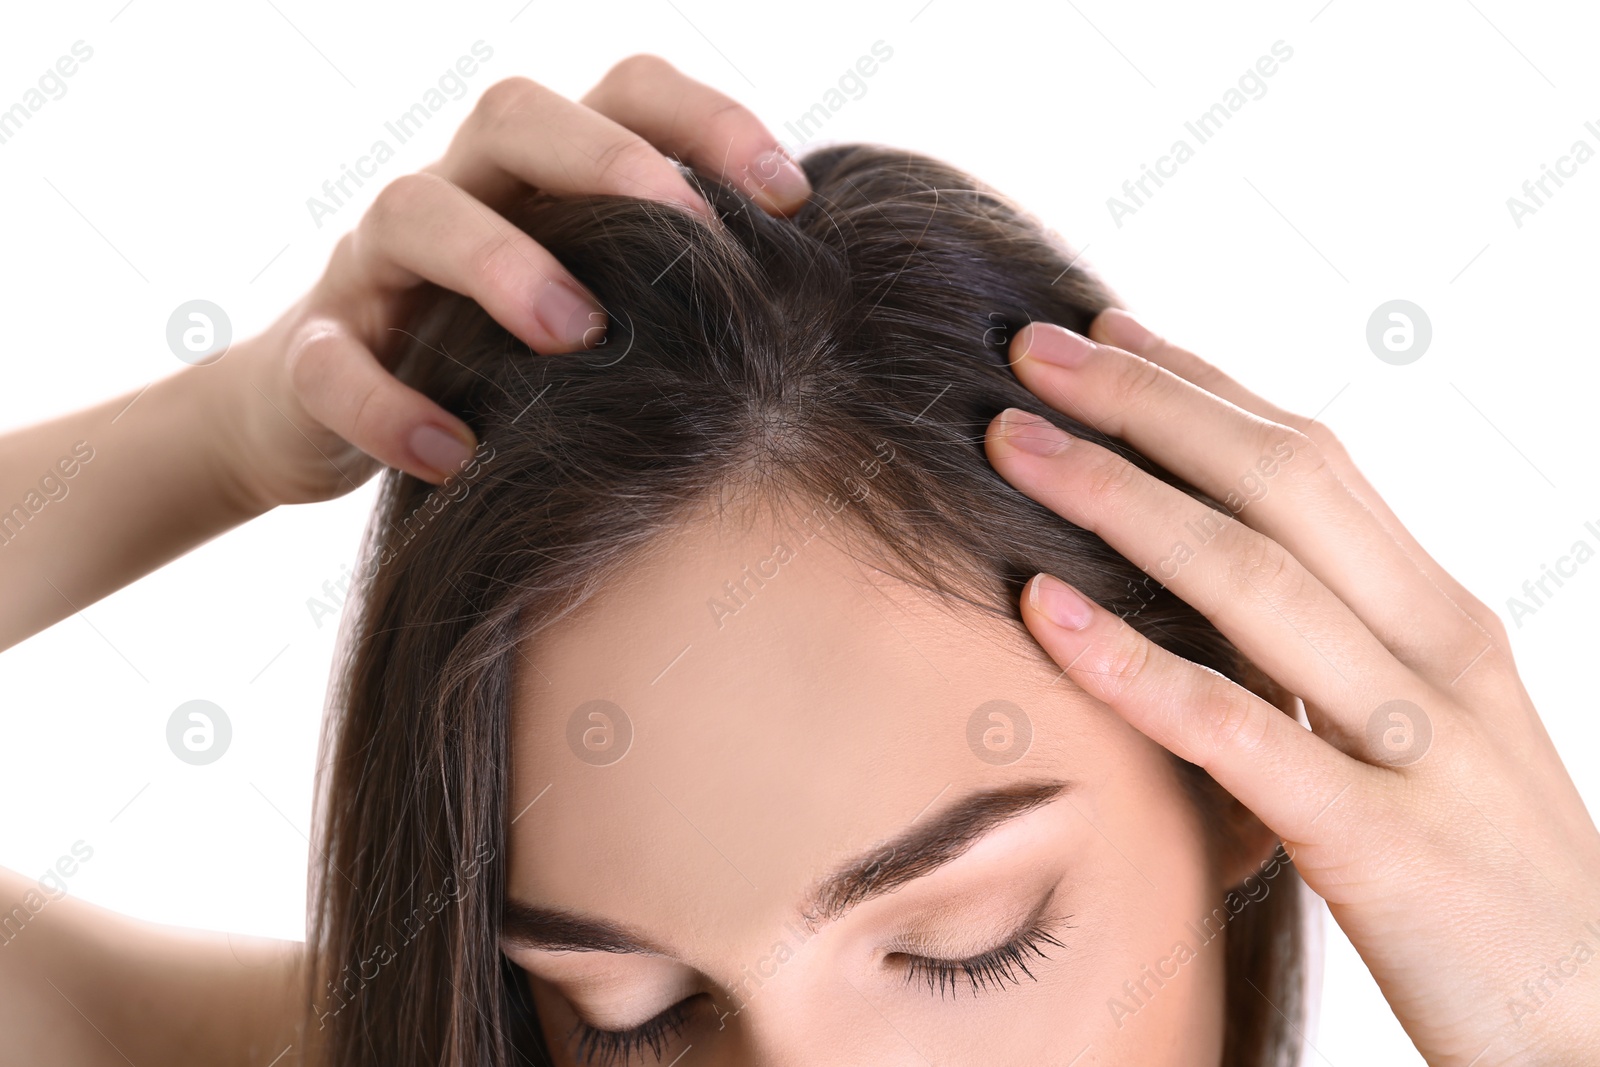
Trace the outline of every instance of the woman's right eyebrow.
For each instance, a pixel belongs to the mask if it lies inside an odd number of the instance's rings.
[[[552,951],[593,951],[658,955],[671,955],[643,936],[620,925],[562,910],[535,906],[508,898],[502,920],[500,934],[502,941],[519,947]]]

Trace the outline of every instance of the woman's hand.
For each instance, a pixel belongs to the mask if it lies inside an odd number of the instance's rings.
[[[711,211],[663,152],[739,186],[770,212],[793,211],[810,193],[804,174],[751,112],[656,57],[640,55],[619,62],[579,104],[521,77],[502,81],[487,90],[441,160],[384,188],[353,232],[341,239],[316,287],[264,333],[236,346],[211,367],[197,369],[217,416],[224,466],[244,511],[326,499],[348,492],[384,464],[439,483],[470,457],[476,442],[464,422],[395,378],[385,364],[410,293],[425,280],[469,296],[536,352],[550,354],[590,347],[604,334],[604,313],[552,255],[496,211],[532,189],[562,194],[621,194],[658,199],[711,217]]]
[[[1054,326],[1032,324],[1014,339],[1011,358],[1018,377],[1052,407],[1121,439],[1235,512],[1217,512],[1104,450],[1018,411],[1004,413],[991,424],[985,447],[998,471],[1031,498],[1097,535],[1207,616],[1250,660],[1304,702],[1311,730],[1242,687],[1164,650],[1052,577],[1039,575],[1026,587],[1021,610],[1031,632],[1074,682],[1170,751],[1204,768],[1281,837],[1308,886],[1324,898],[1421,1053],[1434,1065],[1571,1064],[1600,1050],[1600,869],[1600,837],[1518,677],[1505,630],[1494,613],[1449,576],[1403,528],[1324,426],[1269,405],[1190,353],[1152,335],[1121,311],[1098,317],[1087,340]]]

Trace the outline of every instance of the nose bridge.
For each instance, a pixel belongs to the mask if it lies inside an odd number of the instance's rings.
[[[776,1011],[750,1016],[738,1039],[742,1054],[739,1063],[769,1067],[927,1067],[928,1061],[912,1046],[906,1035],[897,1031],[868,1004],[858,999],[854,1010],[813,1011]]]
[[[767,914],[758,922],[730,922],[734,916],[723,915],[725,933],[732,935],[715,949],[722,992],[716,999],[719,1030],[712,1045],[717,1066],[753,1067],[927,1067],[927,1060],[872,1001],[871,976],[861,972],[860,948],[836,926],[811,927],[793,911],[780,919]]]
[[[730,1050],[726,1062],[762,1067],[926,1067],[927,1061],[904,1034],[840,974],[815,971],[796,964],[790,970],[769,964],[765,969],[774,972],[740,1002],[722,1018],[722,1046]],[[753,967],[751,976],[762,976]]]

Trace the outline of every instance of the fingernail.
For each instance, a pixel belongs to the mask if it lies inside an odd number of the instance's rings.
[[[1141,346],[1152,338],[1152,332],[1138,321],[1131,313],[1119,308],[1110,308],[1102,312],[1102,316],[1108,319],[1119,342],[1119,346],[1131,350],[1136,346]]]
[[[1091,342],[1077,334],[1062,328],[1049,328],[1036,324],[1029,324],[1023,350],[1013,362],[1022,358],[1030,358],[1053,365],[1067,368],[1076,367],[1085,361],[1094,347]]]
[[[424,424],[413,430],[408,441],[412,453],[424,464],[442,475],[447,476],[458,471],[469,461],[473,454],[473,447],[451,433],[431,424]]]
[[[1043,456],[1053,455],[1065,449],[1070,443],[1070,436],[1047,421],[1032,414],[1015,408],[1007,408],[1001,414],[1001,436],[1014,447],[1028,453]]]
[[[759,157],[751,164],[752,184],[765,191],[770,199],[786,204],[792,204],[806,199],[811,193],[811,186],[802,169],[780,146]]]
[[[537,298],[535,312],[541,323],[560,343],[575,349],[592,347],[604,333],[605,316],[592,298],[564,282],[548,281]]]
[[[1030,604],[1059,627],[1070,630],[1080,630],[1088,624],[1094,614],[1092,608],[1084,598],[1064,583],[1046,574],[1041,573],[1035,577],[1030,594]]]

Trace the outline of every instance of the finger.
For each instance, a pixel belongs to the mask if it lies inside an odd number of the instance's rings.
[[[1098,342],[1114,345],[1157,364],[1204,389],[1244,409],[1269,420],[1296,429],[1311,438],[1352,495],[1371,511],[1379,524],[1440,590],[1483,629],[1486,635],[1504,642],[1504,628],[1497,615],[1450,575],[1414,538],[1351,460],[1343,446],[1323,423],[1287,411],[1251,392],[1205,360],[1151,332],[1124,310],[1112,308],[1100,314],[1091,325],[1090,337]],[[1480,652],[1481,641],[1462,649],[1457,657],[1464,662]]]
[[[1430,673],[1442,663],[1454,673],[1454,654],[1482,636],[1477,624],[1445,595],[1343,484],[1314,442],[1301,432],[1245,410],[1155,363],[1118,348],[1092,342],[1057,326],[1035,322],[1019,332],[1012,345],[1014,372],[1030,390],[1056,408],[1125,442],[1222,504],[1231,513],[1282,546],[1351,610],[1396,657],[1419,672]]]
[[[1397,694],[1417,690],[1418,684],[1345,604],[1275,541],[1145,472],[1106,448],[1071,436],[1044,420],[1009,408],[991,423],[985,444],[992,464],[1014,487],[1067,520],[1094,533],[1211,620],[1253,663],[1306,701],[1316,728],[1345,751],[1368,753],[1367,723],[1374,707]]]
[[[382,366],[372,352],[342,324],[323,319],[310,325],[289,348],[287,365],[292,390],[305,410],[323,425],[378,461],[435,484],[461,471],[473,455],[477,443],[473,432],[460,420],[422,394],[400,382]]]
[[[358,226],[352,244],[344,251],[358,262],[355,276],[369,278],[381,288],[404,289],[423,279],[472,298],[496,320],[541,354],[574,351],[598,342],[605,320],[597,301],[561,265],[554,256],[516,226],[439,175],[422,173],[403,176],[383,189]]]
[[[634,132],[664,152],[677,156],[698,171],[716,175],[744,191],[767,211],[784,215],[800,208],[812,191],[804,172],[754,114],[729,97],[681,73],[665,60],[653,55],[635,55],[617,64],[581,102]]]
[[[613,194],[652,199],[678,204],[708,219],[715,215],[672,162],[637,134],[593,110],[524,78],[513,78],[491,85],[455,136],[442,159],[424,170],[442,176],[486,203],[503,204],[524,185],[554,194]]]
[[[1221,675],[1171,653],[1057,579],[1041,573],[1029,582],[1022,595],[1022,618],[1033,635],[1074,684],[1112,708],[1137,729],[1173,753],[1201,767],[1285,841],[1309,843],[1330,835],[1358,804],[1331,805],[1346,792],[1361,795],[1379,786],[1384,771],[1346,757],[1271,704]]]

